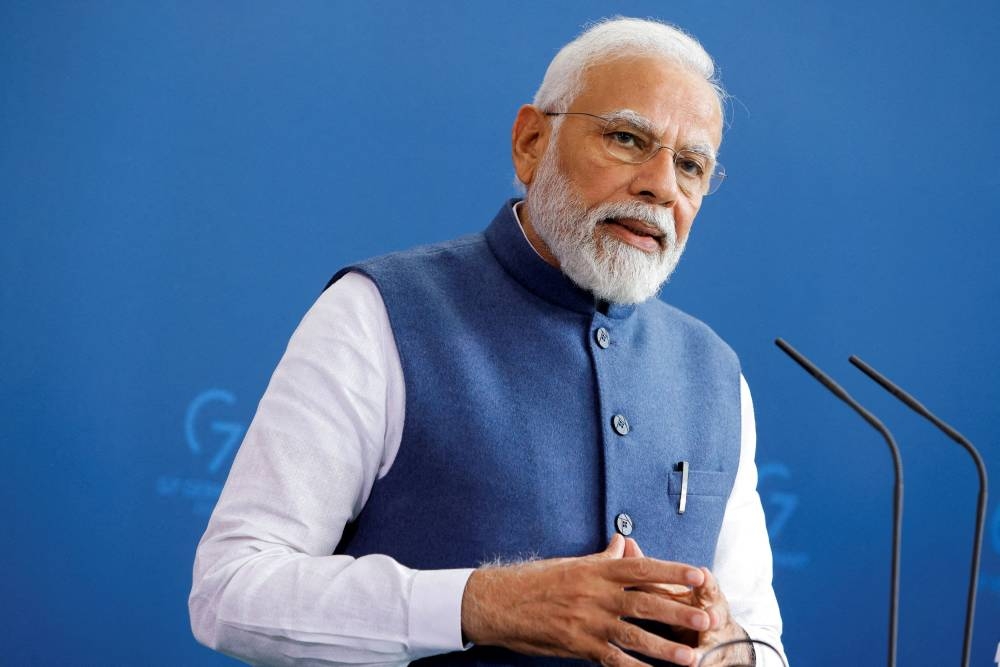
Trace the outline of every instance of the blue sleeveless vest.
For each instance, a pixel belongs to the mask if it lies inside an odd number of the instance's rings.
[[[417,570],[471,567],[496,560],[584,555],[603,550],[614,531],[630,533],[648,556],[711,567],[723,515],[740,458],[740,368],[735,354],[705,325],[656,299],[634,306],[611,304],[605,313],[595,306],[594,298],[537,255],[522,234],[509,201],[484,233],[369,260],[338,272],[330,284],[349,271],[360,271],[375,282],[385,303],[405,378],[405,417],[400,450],[388,474],[376,482],[362,514],[347,527],[336,552],[358,556],[382,552]],[[542,661],[487,647],[419,661],[455,664],[564,664],[572,661]],[[682,461],[689,465],[685,512],[679,513]]]

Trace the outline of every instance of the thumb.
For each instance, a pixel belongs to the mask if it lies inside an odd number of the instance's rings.
[[[620,534],[615,533],[605,550],[598,555],[604,558],[611,558],[615,559],[624,557],[625,547],[625,539]]]
[[[644,554],[636,541],[631,538],[625,538],[624,557],[628,558],[631,557],[644,557]]]

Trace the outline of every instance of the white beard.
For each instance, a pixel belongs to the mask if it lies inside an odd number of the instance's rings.
[[[635,201],[605,203],[588,210],[568,179],[560,172],[555,148],[553,144],[542,158],[534,179],[526,195],[526,204],[532,225],[558,261],[561,269],[575,284],[607,302],[625,304],[639,303],[657,295],[670,276],[679,261],[684,249],[684,242],[678,243],[671,209]],[[642,221],[657,228],[663,234],[661,251],[654,253],[647,253],[606,233],[599,233],[598,226],[608,219],[630,218]]]

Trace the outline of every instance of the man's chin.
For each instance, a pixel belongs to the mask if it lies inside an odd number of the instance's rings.
[[[599,243],[598,256],[591,266],[585,288],[601,300],[622,304],[637,304],[658,296],[675,269],[679,255],[672,259],[665,257],[670,251],[662,250],[655,255],[633,247],[616,239],[604,239],[604,243]],[[607,252],[613,253],[617,257],[609,258]]]
[[[599,300],[625,305],[629,305],[641,303],[655,297],[659,294],[669,275],[661,279],[659,274],[637,276],[635,272],[618,271],[613,269],[605,269],[599,277],[594,273],[573,280],[580,286],[593,294]]]

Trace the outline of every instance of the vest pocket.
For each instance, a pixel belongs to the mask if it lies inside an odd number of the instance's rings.
[[[732,486],[733,476],[729,473],[718,471],[702,471],[688,469],[687,496],[705,496],[728,497]],[[678,471],[671,471],[668,480],[668,495],[680,497],[682,486],[682,473]]]

